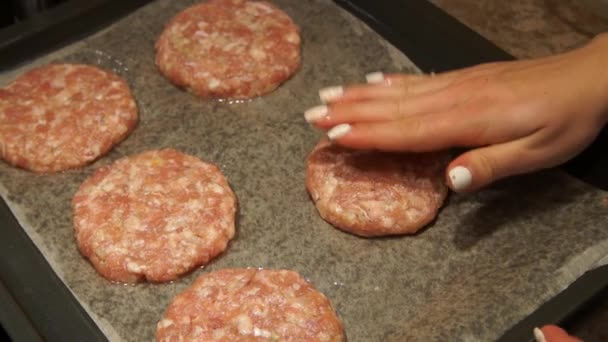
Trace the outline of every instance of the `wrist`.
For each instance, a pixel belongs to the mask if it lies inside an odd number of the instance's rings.
[[[601,33],[592,39],[589,46],[596,51],[595,55],[596,55],[597,70],[599,71],[597,79],[598,85],[602,91],[604,104],[602,113],[603,123],[605,125],[608,121],[608,33]]]

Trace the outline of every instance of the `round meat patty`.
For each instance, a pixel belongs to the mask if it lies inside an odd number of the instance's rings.
[[[106,153],[116,144],[125,138],[135,128],[138,118],[136,104],[125,81],[115,74],[88,65],[55,64],[39,67],[31,70],[0,90],[0,156],[9,163],[18,167],[37,172],[54,172],[84,166]]]
[[[156,63],[162,73],[175,84],[188,89],[199,97],[244,99],[262,95],[272,91],[291,76],[300,66],[300,42],[299,29],[285,13],[271,4],[261,1],[231,0],[211,0],[186,9],[175,16],[165,28],[156,44]]]
[[[219,169],[196,158],[171,149],[156,150],[121,159],[112,164],[96,170],[80,187],[73,198],[72,204],[76,241],[81,252],[105,278],[116,282],[133,283],[145,280],[156,282],[170,281],[200,265],[204,265],[224,250],[235,232],[236,197]]]
[[[333,225],[347,232],[366,237],[414,233],[434,219],[447,194],[447,188],[444,181],[445,156],[439,153],[412,154],[349,150],[324,140],[319,143],[308,157],[306,183],[309,192],[321,217]]]
[[[295,272],[286,270],[230,269],[226,269],[201,275],[191,286],[176,296],[168,307],[163,318],[157,325],[156,337],[158,341],[301,341],[336,342],[345,340],[342,325],[331,306],[329,300]]]

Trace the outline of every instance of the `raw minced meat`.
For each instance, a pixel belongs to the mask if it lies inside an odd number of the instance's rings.
[[[361,236],[379,236],[414,233],[434,219],[447,194],[447,189],[444,179],[445,156],[441,153],[391,153],[372,151],[351,150],[332,144],[324,139],[316,146],[307,159],[306,185],[319,213],[326,221],[343,230]]]
[[[157,325],[156,337],[158,342],[181,341],[294,341],[337,342],[345,340],[342,325],[328,299],[295,272],[286,270],[232,269],[225,269],[202,275],[188,288],[176,296],[169,305],[162,319]]]
[[[80,250],[103,276],[112,281],[131,283],[146,280],[156,282],[170,281],[198,266],[205,264],[226,249],[228,243],[235,233],[236,198],[220,170],[215,166],[172,149],[149,151],[133,156],[123,158],[94,172],[80,187],[72,199],[73,218],[77,243]]]
[[[135,128],[138,118],[136,104],[125,81],[115,74],[88,65],[52,64],[33,69],[20,76],[16,80],[0,90],[0,156],[9,163],[18,167],[37,172],[54,172],[84,166],[108,152],[113,146],[125,138]]]
[[[230,0],[212,0],[191,7],[178,14],[169,22],[156,43],[156,63],[162,73],[175,84],[188,89],[199,97],[244,99],[262,95],[272,91],[291,76],[300,67],[300,40],[299,29],[287,14],[269,3],[262,1]]]

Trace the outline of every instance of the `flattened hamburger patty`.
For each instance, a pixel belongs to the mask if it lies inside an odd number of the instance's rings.
[[[100,168],[83,183],[73,197],[73,218],[77,243],[82,254],[88,258],[99,273],[109,280],[130,283],[146,280],[156,282],[170,281],[191,270],[208,262],[223,251],[235,232],[236,197],[219,169],[196,158],[171,149],[156,150],[121,159],[110,165]]]
[[[340,229],[361,236],[377,236],[415,233],[434,219],[447,194],[447,188],[444,181],[445,156],[440,153],[410,154],[350,150],[330,143],[324,140],[317,145],[307,159],[306,185],[320,215],[327,221]]]
[[[271,92],[292,75],[300,67],[300,41],[299,30],[289,16],[276,7],[264,1],[226,0],[212,0],[191,7],[178,14],[169,22],[156,43],[156,63],[162,74],[178,86],[185,87],[198,96],[208,98],[227,98],[240,99],[256,97]]]
[[[330,304],[329,300],[295,272],[286,270],[226,269],[201,275],[191,286],[176,296],[168,307],[163,318],[157,325],[156,341],[294,341],[340,342],[345,340],[342,326]]]
[[[138,118],[136,104],[125,81],[113,73],[86,65],[55,64],[39,67],[28,71],[4,88],[0,89],[0,156],[9,163],[18,167],[37,172],[54,172],[84,166],[108,152],[113,146],[125,138],[135,128]]]

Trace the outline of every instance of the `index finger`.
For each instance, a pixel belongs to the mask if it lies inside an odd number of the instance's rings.
[[[473,123],[458,119],[458,112],[446,112],[439,114],[423,114],[406,117],[397,120],[376,122],[362,122],[351,124],[340,124],[329,130],[327,134],[330,139],[343,146],[359,149],[374,149],[387,151],[427,152],[458,146],[471,146],[484,145],[490,143],[485,140],[487,127],[481,122]]]
[[[546,342],[581,342],[583,341],[575,337],[570,336],[566,331],[554,325],[546,325],[541,328],[541,330],[544,336]]]

